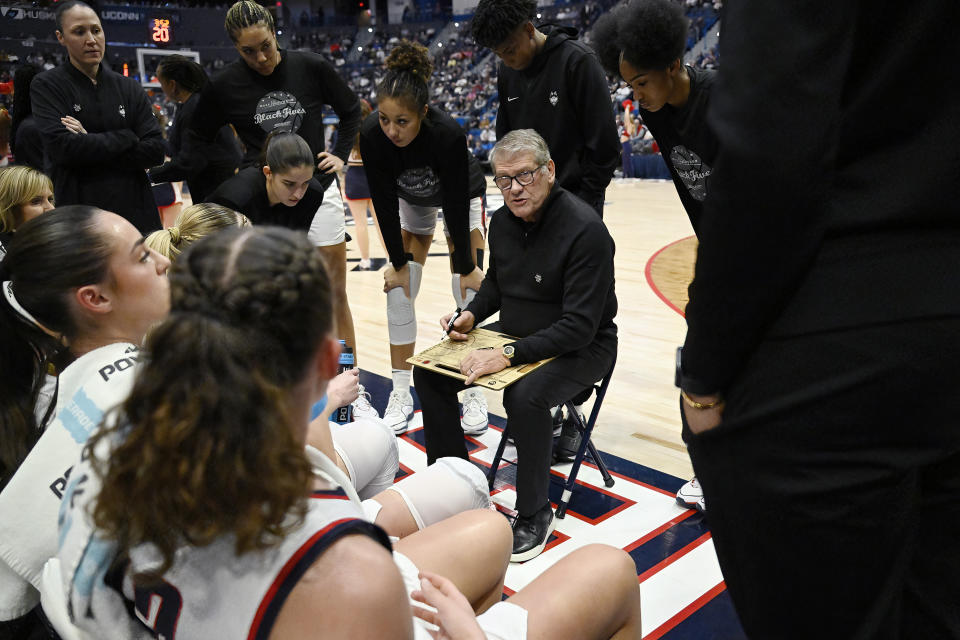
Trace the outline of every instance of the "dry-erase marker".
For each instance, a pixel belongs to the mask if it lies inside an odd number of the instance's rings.
[[[445,333],[447,335],[449,335],[452,329],[454,324],[461,314],[462,313],[462,309],[458,307],[452,317],[448,324],[448,327]]]

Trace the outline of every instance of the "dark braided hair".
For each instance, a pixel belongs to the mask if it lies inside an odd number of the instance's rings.
[[[235,43],[240,31],[244,28],[261,24],[265,26],[272,34],[276,31],[274,18],[266,8],[251,0],[240,0],[231,6],[227,12],[224,25],[227,34]]]
[[[189,247],[170,271],[171,311],[169,318],[149,335],[145,348],[148,358],[115,425],[90,439],[87,452],[94,452],[100,439],[119,440],[108,459],[93,460],[104,484],[93,513],[97,526],[120,546],[120,562],[134,545],[153,543],[163,558],[162,564],[143,578],[156,579],[172,565],[176,548],[185,542],[201,547],[224,535],[234,535],[238,554],[277,545],[286,533],[300,523],[305,513],[311,470],[294,430],[296,423],[287,406],[289,390],[302,379],[333,327],[330,283],[320,255],[303,234],[279,228],[265,227],[253,229],[228,229],[206,237]]]
[[[191,93],[198,93],[206,83],[208,79],[203,67],[195,61],[180,54],[173,54],[164,58],[157,67],[157,75],[162,78],[175,81],[178,86]]]
[[[377,99],[391,98],[403,101],[419,114],[427,103],[429,96],[429,82],[433,68],[428,50],[422,45],[402,39],[390,53],[385,62],[387,73],[377,86]]]
[[[471,23],[471,31],[474,39],[479,46],[493,49],[503,43],[520,26],[529,21],[533,22],[536,16],[537,4],[536,0],[480,0]]]

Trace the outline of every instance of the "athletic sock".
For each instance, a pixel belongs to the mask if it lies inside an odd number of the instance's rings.
[[[411,370],[404,370],[392,369],[393,390],[405,394],[409,394],[412,372]]]

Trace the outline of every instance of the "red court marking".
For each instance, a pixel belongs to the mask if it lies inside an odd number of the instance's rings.
[[[624,551],[629,552],[639,547],[654,538],[658,536],[670,528],[695,514],[696,510],[689,510],[670,520],[624,548]]]
[[[672,554],[660,562],[650,568],[638,576],[638,583],[642,583],[650,577],[676,561],[701,545],[711,538],[710,532],[706,532],[700,537],[678,551]]]
[[[684,316],[684,311],[679,308],[666,297],[657,287],[652,277],[652,266],[657,257],[668,248],[696,236],[687,236],[671,243],[663,247],[653,254],[647,262],[644,269],[646,279],[652,291],[668,306],[682,316]]]
[[[657,640],[710,601],[725,590],[725,582],[722,581],[716,585],[649,634],[644,636],[644,640]]]

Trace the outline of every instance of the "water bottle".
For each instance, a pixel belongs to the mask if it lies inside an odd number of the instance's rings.
[[[352,348],[346,346],[344,341],[340,340],[341,352],[339,360],[338,374],[354,368],[354,357]],[[352,404],[348,404],[338,408],[334,411],[334,421],[340,424],[345,424],[352,421]]]

